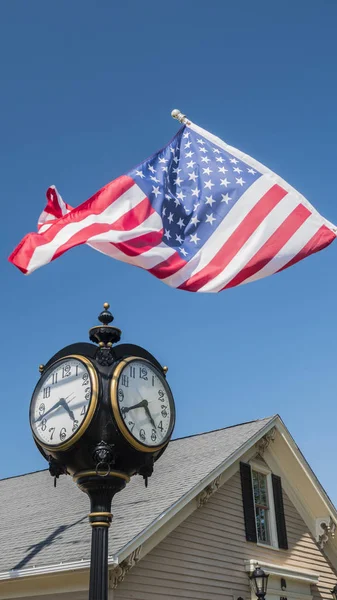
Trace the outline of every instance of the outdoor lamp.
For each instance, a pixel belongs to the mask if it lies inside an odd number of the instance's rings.
[[[336,583],[331,591],[331,593],[333,597],[334,600],[337,600],[337,583]]]
[[[251,585],[254,592],[259,600],[264,600],[267,591],[267,587],[269,574],[266,574],[258,565],[250,576]],[[334,600],[337,600],[336,596]]]

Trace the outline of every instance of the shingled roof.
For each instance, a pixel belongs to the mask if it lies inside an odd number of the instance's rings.
[[[88,524],[89,498],[77,488],[70,477],[61,477],[55,490],[48,471],[40,471],[0,481],[0,524],[0,574],[38,567],[90,559],[90,542],[91,530]],[[134,539],[184,497],[199,486],[214,471],[248,442],[270,427],[275,417],[271,417],[211,432],[171,441],[168,448],[158,463],[147,490],[140,476],[133,477],[125,489],[113,499],[113,521],[110,529],[109,554],[116,556]]]

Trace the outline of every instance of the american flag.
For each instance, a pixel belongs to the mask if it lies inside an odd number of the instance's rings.
[[[114,180],[77,208],[73,208],[64,202],[54,186],[47,190],[48,203],[39,220],[37,233],[28,233],[8,259],[26,274],[53,260],[74,246],[85,243],[107,255],[145,269],[172,287],[195,292],[216,292],[270,275],[286,268],[329,245],[337,235],[337,228],[322,217],[302,195],[266,167],[195,124],[187,122],[168,145],[125,175]]]

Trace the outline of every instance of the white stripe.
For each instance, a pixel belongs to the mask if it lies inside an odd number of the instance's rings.
[[[154,233],[160,231],[163,226],[162,220],[158,214],[159,213],[152,213],[149,217],[142,222],[136,227],[130,230],[116,230],[112,229],[87,239],[86,243],[93,242],[107,242],[118,243],[127,241],[149,233]]]
[[[34,252],[28,266],[28,272],[32,272],[37,268],[51,261],[58,248],[67,242],[73,236],[84,228],[94,224],[112,224],[127,212],[134,208],[146,197],[143,191],[135,184],[110,205],[105,210],[98,214],[91,214],[80,221],[74,223],[70,222],[59,231],[53,240],[37,247]]]
[[[188,126],[193,130],[207,139],[214,144],[228,152],[246,163],[253,168],[270,178],[273,183],[277,183],[289,193],[291,193],[297,198],[297,204],[302,204],[308,208],[312,213],[316,213],[319,217],[321,221],[321,224],[324,224],[335,233],[337,232],[337,227],[326,219],[312,206],[308,200],[293,187],[267,167],[248,155],[237,149],[229,145],[219,138],[211,133],[192,123]]]
[[[311,215],[294,234],[272,260],[256,273],[244,281],[243,284],[251,282],[273,274],[275,273],[283,267],[299,253],[302,249],[315,234],[321,226],[317,222],[316,215]]]
[[[199,251],[195,255],[189,262],[176,273],[162,280],[165,283],[173,287],[178,287],[201,270],[208,265],[229,238],[262,196],[271,188],[270,179],[262,176],[251,185],[236,203],[226,216],[221,223]]]
[[[151,269],[165,260],[166,260],[176,252],[174,248],[171,248],[162,243],[137,256],[132,257],[128,256],[123,252],[111,244],[102,242],[100,243],[88,243],[89,246],[100,252],[118,260],[140,267],[147,270]]]
[[[287,194],[274,208],[265,218],[233,258],[223,271],[198,290],[200,292],[218,292],[238,274],[267,241],[270,237],[290,214],[294,210],[297,205],[296,199],[291,194]]]

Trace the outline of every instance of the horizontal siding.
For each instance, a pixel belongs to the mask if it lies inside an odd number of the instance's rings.
[[[246,542],[243,515],[240,478],[238,473],[211,497],[207,504],[193,513],[133,568],[114,592],[114,600],[177,600],[182,598],[200,600],[233,600],[239,597],[250,598],[250,590],[247,575],[244,569],[244,560],[253,558],[286,566],[307,569],[318,573],[320,577],[319,585],[311,588],[315,600],[331,600],[330,591],[336,580],[336,576],[329,562],[317,546],[303,521],[285,493],[284,504],[289,546],[288,551],[270,549]]]

